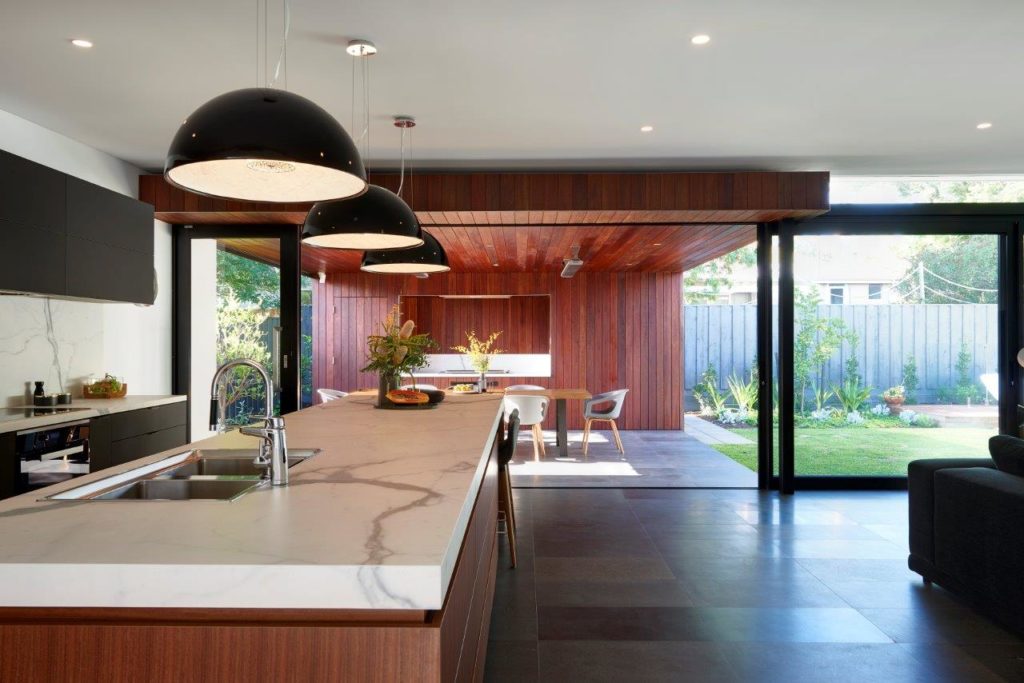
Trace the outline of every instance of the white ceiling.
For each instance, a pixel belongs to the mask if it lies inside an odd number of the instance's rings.
[[[1024,58],[1024,3],[1019,0],[662,0],[374,0],[293,0],[287,87],[318,102],[349,127],[351,59],[343,50],[350,37],[369,37],[382,51],[372,60],[373,158],[392,166],[398,150],[398,131],[390,125],[391,114],[415,114],[414,157],[420,167],[728,169],[830,170],[838,174],[1007,174],[1024,172],[1024,92],[1018,77]],[[198,105],[223,91],[256,85],[255,0],[35,0],[4,0],[0,28],[0,108],[147,168],[158,168],[177,124]],[[92,50],[73,49],[66,40],[80,35],[96,42]],[[694,48],[688,38],[702,32],[712,35],[711,45]],[[988,132],[974,129],[981,120],[995,123]],[[282,0],[269,0],[277,21]],[[656,126],[652,134],[638,132],[644,123]]]

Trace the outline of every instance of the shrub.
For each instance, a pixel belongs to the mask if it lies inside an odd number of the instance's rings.
[[[755,407],[757,402],[758,394],[758,380],[752,375],[749,381],[744,381],[734,374],[727,379],[728,386],[731,395],[738,408],[742,412],[746,412]]]
[[[710,363],[702,374],[698,383],[694,386],[693,393],[694,398],[697,400],[701,414],[708,416],[717,416],[720,407],[716,408],[714,404],[713,395],[717,393],[718,376],[714,365]]]
[[[846,382],[841,386],[833,385],[832,390],[846,413],[852,413],[857,411],[867,401],[871,394],[872,388],[867,386],[863,387],[856,383],[852,382]]]
[[[902,383],[905,389],[906,397],[905,403],[909,404],[916,403],[916,392],[919,382],[916,360],[913,355],[908,355],[905,363],[903,367],[903,376]]]

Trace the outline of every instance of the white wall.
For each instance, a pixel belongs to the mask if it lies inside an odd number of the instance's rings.
[[[208,430],[209,418],[209,387],[217,367],[216,357],[217,323],[217,245],[215,240],[191,240],[191,408],[191,441],[199,440],[213,433]]]
[[[62,388],[77,393],[82,378],[111,371],[126,380],[131,394],[169,394],[171,387],[171,250],[170,226],[156,221],[154,262],[158,283],[158,297],[153,307],[142,307],[131,304],[102,304],[0,295],[0,401],[10,405],[23,403],[32,380],[43,380],[51,392]],[[0,148],[6,151],[126,195],[137,196],[138,169],[124,161],[0,109]]]

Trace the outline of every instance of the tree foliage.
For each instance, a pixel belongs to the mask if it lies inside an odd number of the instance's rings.
[[[271,354],[264,341],[262,326],[268,317],[266,312],[253,308],[243,308],[232,294],[221,300],[217,310],[217,337],[216,354],[218,366],[230,360],[251,359],[266,368],[270,368]],[[257,373],[250,368],[240,367],[229,372],[223,383],[225,410],[244,399],[264,400],[262,381]],[[249,421],[249,414],[239,414],[234,421],[246,425]]]
[[[822,392],[825,385],[824,365],[841,347],[845,340],[854,350],[858,342],[856,334],[849,330],[842,319],[818,317],[818,306],[821,301],[816,288],[809,291],[795,290],[796,333],[794,344],[794,359],[793,372],[799,413],[804,414],[806,406],[805,397],[810,388],[818,404],[822,403]],[[860,383],[857,365],[846,365],[847,380],[853,374]]]
[[[270,265],[222,250],[217,250],[217,292],[219,300],[224,301],[233,296],[239,303],[255,306],[259,308],[276,310],[280,308],[280,274],[278,269]]]
[[[732,274],[737,267],[752,267],[756,265],[756,245],[748,245],[686,271],[684,275],[684,298],[686,304],[714,303],[720,294],[732,287]]]
[[[980,234],[938,235],[917,238],[908,257],[908,268],[902,280],[895,288],[906,303],[996,303],[997,298],[998,276],[997,242],[995,236]],[[924,286],[922,291],[920,276],[922,265]]]

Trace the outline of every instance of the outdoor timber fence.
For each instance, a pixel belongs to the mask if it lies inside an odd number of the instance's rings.
[[[855,350],[863,383],[873,387],[872,400],[876,400],[880,391],[903,382],[903,367],[910,355],[916,360],[918,380],[917,402],[935,401],[939,390],[956,386],[958,378],[957,362],[963,343],[971,357],[971,376],[976,382],[982,374],[997,372],[997,306],[993,304],[882,304],[878,305],[817,305],[818,318],[839,318],[859,339]],[[710,362],[718,372],[720,390],[727,392],[727,378],[733,373],[742,378],[748,377],[756,357],[756,305],[684,305],[683,311],[684,371],[687,410],[696,409],[691,391]],[[844,342],[824,366],[825,386],[842,383],[845,364],[851,353],[850,345]],[[777,335],[773,342],[773,366],[777,361]],[[773,312],[773,321],[778,321],[777,308]]]

